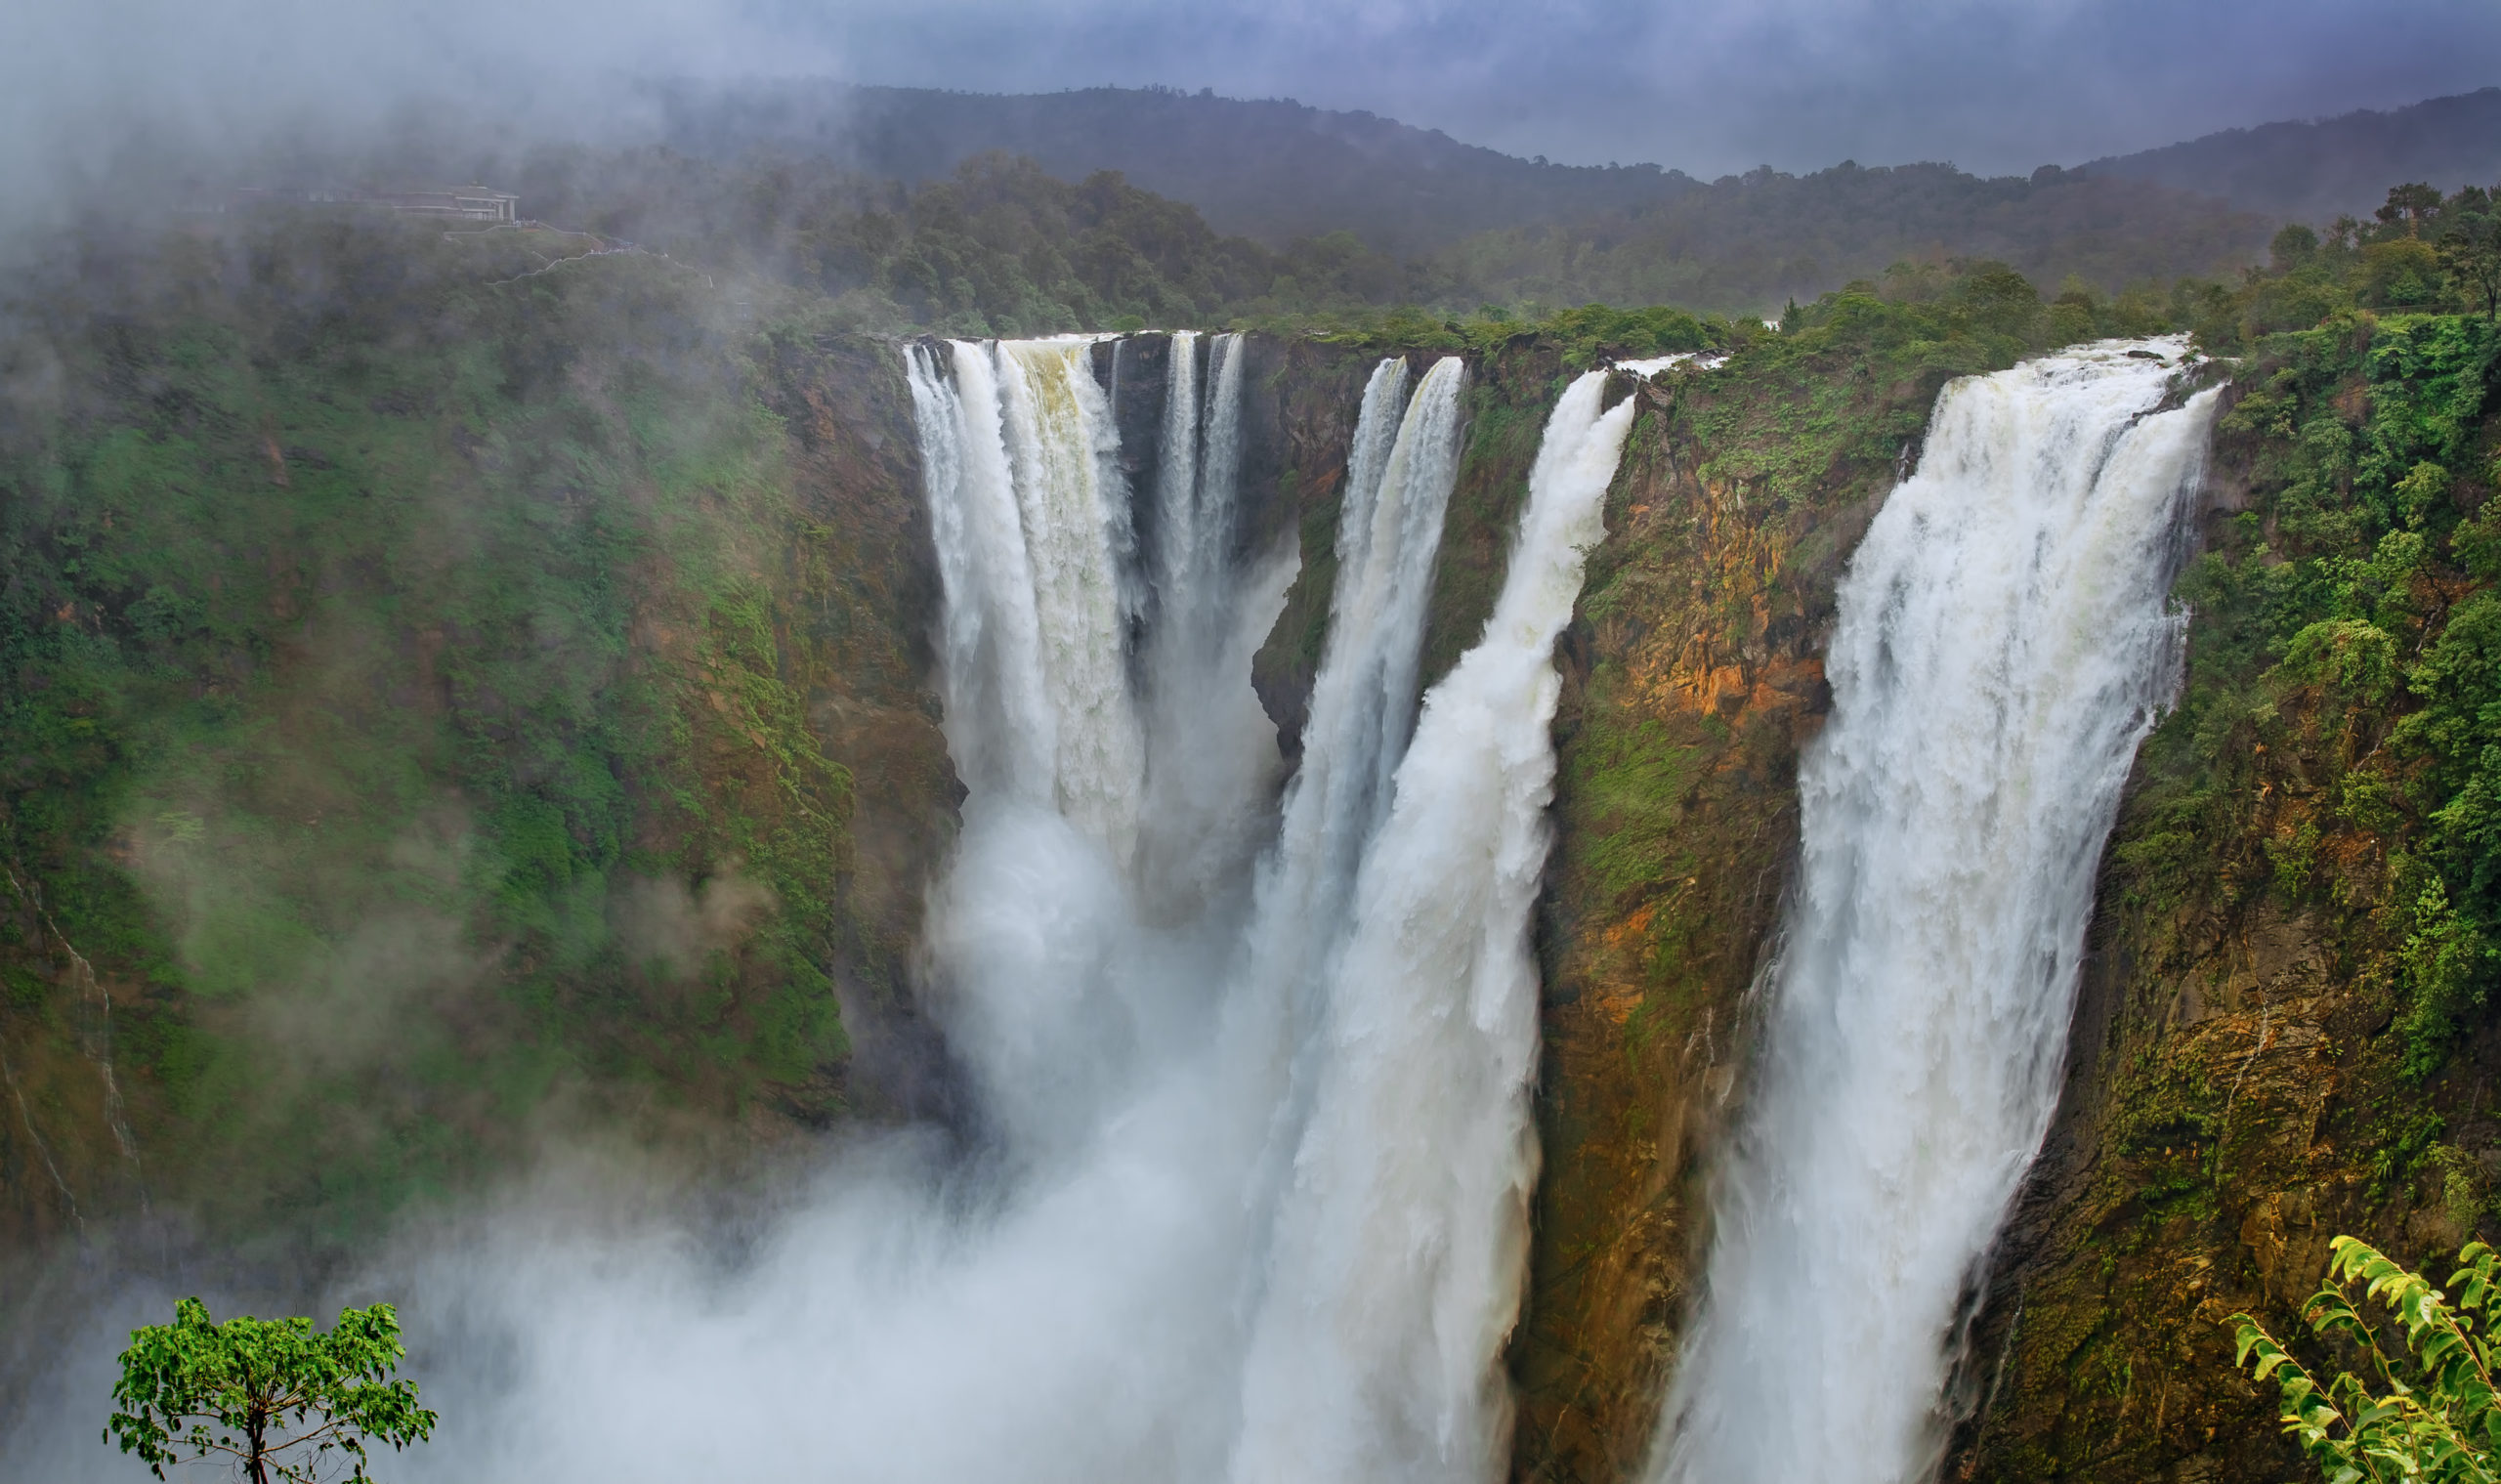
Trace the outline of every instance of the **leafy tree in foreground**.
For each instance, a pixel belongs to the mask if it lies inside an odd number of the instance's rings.
[[[2494,1285],[2496,1251],[2480,1242],[2470,1243],[2458,1255],[2462,1268],[2448,1280],[2456,1300],[2356,1239],[2341,1235],[2333,1240],[2329,1279],[2303,1311],[2313,1333],[2350,1339],[2366,1359],[2364,1376],[2341,1371],[2323,1385],[2246,1312],[2225,1321],[2237,1332],[2237,1358],[2259,1380],[2277,1379],[2283,1423],[2330,1483],[2489,1484],[2501,1479],[2501,1401],[2493,1384],[2495,1339],[2476,1333],[2501,1306],[2501,1290]],[[2348,1299],[2345,1289],[2357,1280],[2396,1317],[2405,1340],[2395,1360],[2380,1347],[2379,1335]],[[2410,1381],[2399,1375],[2399,1363],[2410,1358],[2417,1376]]]
[[[345,1310],[329,1332],[316,1332],[308,1318],[266,1320],[243,1316],[216,1325],[197,1297],[180,1300],[174,1324],[136,1329],[113,1396],[118,1405],[105,1435],[165,1479],[165,1467],[225,1454],[253,1484],[312,1484],[324,1464],[352,1459],[351,1480],[366,1480],[367,1442],[388,1443],[395,1451],[429,1437],[438,1416],[418,1406],[415,1382],[389,1378],[404,1351],[395,1311],[387,1304]]]

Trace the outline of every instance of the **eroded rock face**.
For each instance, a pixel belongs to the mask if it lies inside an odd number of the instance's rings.
[[[1943,376],[1920,375],[1858,389],[1848,437],[1808,443],[1785,469],[1761,455],[1788,441],[1783,399],[1800,391],[1783,377],[1722,378],[1688,372],[1631,393],[1643,399],[1577,623],[1566,639],[1567,692],[1558,725],[1557,836],[1539,924],[1547,994],[1539,1111],[1546,1165],[1538,1199],[1531,1296],[1512,1364],[1523,1396],[1513,1473],[1527,1480],[1619,1480],[1640,1471],[1689,1310],[1706,1236],[1708,1165],[1744,1095],[1741,1075],[1754,1019],[1750,996],[1779,919],[1797,845],[1796,761],[1830,707],[1820,660],[1841,567],[1906,456]]]

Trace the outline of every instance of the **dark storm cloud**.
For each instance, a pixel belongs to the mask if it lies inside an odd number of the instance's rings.
[[[1748,3],[1456,0],[1219,0],[1198,5],[1125,0],[937,0],[907,6],[811,6],[791,0],[790,19],[822,27],[860,79],[1015,90],[1152,82],[1374,110],[1507,149],[1589,162],[1647,159],[1710,174],[1767,162],[1796,170],[1854,157],[1866,163],[1941,158],[1994,173],[2156,146],[2223,127],[2394,105],[2501,82],[2501,6],[2478,0],[1765,0]]]

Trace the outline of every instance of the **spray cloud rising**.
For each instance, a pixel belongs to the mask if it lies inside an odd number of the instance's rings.
[[[393,1463],[404,1477],[654,1480],[715,1475],[897,1480],[1493,1480],[1503,1469],[1509,1416],[1498,1359],[1519,1302],[1535,1155],[1528,1104],[1537,1030],[1526,917],[1546,857],[1555,638],[1571,612],[1633,404],[1600,411],[1604,372],[1581,377],[1552,412],[1503,593],[1482,638],[1418,706],[1424,608],[1461,449],[1463,363],[1383,361],[1367,386],[1343,500],[1332,625],[1293,779],[1248,677],[1297,566],[1293,549],[1250,550],[1238,487],[1245,341],[1173,336],[1157,479],[1132,492],[1122,471],[1100,343],[1085,338],[911,347],[908,358],[944,598],[940,642],[948,740],[969,791],[954,861],[931,896],[930,1004],[963,1072],[981,1133],[970,1155],[928,1131],[879,1135],[837,1152],[806,1197],[754,1231],[736,1264],[664,1222],[583,1226],[546,1190],[394,1261],[413,1333],[442,1336],[426,1382],[447,1421],[438,1443]],[[93,1449],[61,1451],[64,1479],[106,1464]]]

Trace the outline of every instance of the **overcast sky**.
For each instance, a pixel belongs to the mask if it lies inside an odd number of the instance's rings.
[[[368,122],[414,96],[577,125],[598,115],[625,74],[812,75],[991,91],[1154,83],[1375,111],[1508,150],[1577,162],[1651,160],[1708,176],[1767,162],[1784,169],[1940,158],[1991,174],[2156,146],[2227,126],[2394,105],[2501,82],[2501,4],[2493,0],[0,0],[0,190],[12,190],[114,136],[112,125],[145,115],[196,144],[250,136],[274,122]]]
[[[1003,91],[1151,82],[1374,110],[1514,152],[1583,162],[1649,160],[1711,175],[1767,163],[1786,169],[1942,158],[1991,174],[2149,148],[2225,127],[2389,106],[2501,83],[2501,4],[2491,0],[937,0],[860,6],[786,0],[790,15],[816,17],[860,78]]]

